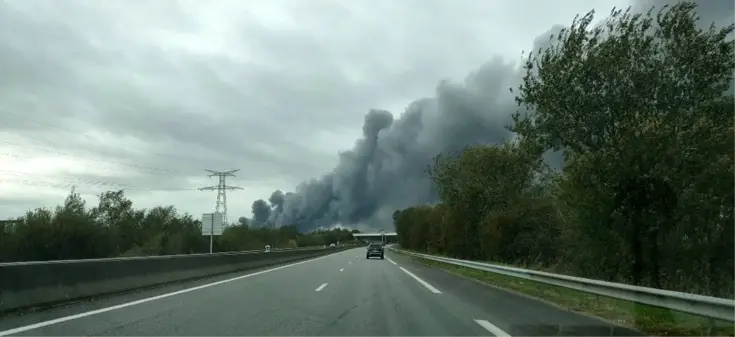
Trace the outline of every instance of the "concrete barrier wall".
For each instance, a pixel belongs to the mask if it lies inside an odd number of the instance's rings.
[[[257,268],[312,258],[351,248],[320,248],[285,250],[266,252],[246,252],[123,258],[34,262],[0,263],[0,312],[50,305],[97,296],[122,292],[174,282]]]

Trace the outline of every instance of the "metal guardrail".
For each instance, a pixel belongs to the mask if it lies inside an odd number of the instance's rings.
[[[731,322],[735,322],[735,300],[645,287],[603,281],[530,270],[487,263],[457,259],[412,252],[396,248],[390,247],[388,248],[407,255],[463,267],[486,271],[522,279],[619,299],[668,309]]]

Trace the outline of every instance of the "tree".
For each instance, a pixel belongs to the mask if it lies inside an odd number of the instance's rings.
[[[701,276],[708,279],[706,293],[718,293],[732,279],[733,149],[732,70],[735,66],[734,43],[729,37],[735,26],[718,28],[713,25],[707,30],[697,29],[696,3],[683,2],[671,7],[665,7],[656,13],[634,14],[629,11],[614,10],[604,24],[590,28],[594,12],[575,19],[571,27],[552,39],[552,46],[530,56],[525,64],[526,75],[518,89],[517,103],[532,113],[515,113],[513,131],[544,149],[553,148],[567,150],[564,187],[560,194],[561,202],[577,211],[571,242],[577,247],[567,254],[578,266],[596,265],[601,267],[587,272],[594,276],[617,275],[621,270],[636,283],[668,288],[682,288],[681,282],[698,283]],[[690,278],[661,280],[661,275],[681,274],[685,269]],[[707,256],[704,260],[683,258],[687,252]],[[641,246],[652,247],[646,254],[640,251]],[[643,275],[634,272],[645,264]],[[632,259],[632,265],[619,264]]]
[[[200,221],[185,213],[181,215],[174,206],[157,206],[149,210],[135,209],[131,200],[127,199],[123,190],[100,193],[98,205],[86,211],[84,199],[73,190],[62,204],[54,209],[39,209],[27,212],[23,218],[7,221],[0,221],[0,261],[17,261],[98,258],[121,256],[140,256],[203,253],[209,251],[209,238],[202,235]],[[267,244],[276,247],[319,246],[327,243],[327,237],[335,241],[347,242],[353,239],[351,231],[338,229],[314,233],[299,233],[296,226],[287,226],[250,229],[245,221],[238,225],[229,227],[213,242],[214,252],[252,250],[261,249]]]
[[[94,221],[111,230],[117,232],[114,238],[115,242],[115,252],[125,252],[143,244],[144,238],[141,229],[142,221],[145,215],[145,211],[141,210],[134,210],[132,202],[126,198],[123,189],[116,191],[109,191],[102,193],[98,196],[98,205],[89,211],[89,215]]]
[[[438,155],[427,171],[439,193],[441,202],[432,206],[418,205],[392,213],[401,247],[464,258],[479,258],[522,266],[548,268],[561,273],[599,279],[732,298],[735,168],[733,110],[734,27],[697,29],[694,3],[681,3],[655,13],[636,14],[616,9],[602,26],[590,27],[594,12],[574,20],[571,27],[552,39],[551,46],[529,56],[517,99],[521,111],[513,115],[516,140],[500,145],[470,147],[459,153]],[[541,163],[541,154],[550,149],[565,149],[565,167],[557,173]]]
[[[532,118],[521,118],[520,113],[514,115],[515,131],[526,137],[535,137],[548,147],[565,148],[580,154],[612,147],[620,153],[627,144],[644,140],[646,129],[661,129],[666,132],[685,131],[674,126],[690,126],[696,128],[697,123],[710,118],[731,125],[732,105],[725,94],[732,80],[733,57],[733,41],[727,39],[734,26],[717,29],[713,26],[707,32],[696,29],[695,3],[683,2],[667,10],[666,5],[654,19],[650,11],[644,15],[614,10],[604,24],[590,29],[589,25],[595,16],[593,11],[574,21],[571,28],[562,30],[550,48],[531,55],[525,64],[526,73],[516,101],[535,111]]]
[[[444,236],[445,247],[460,257],[469,258],[487,257],[490,249],[481,243],[483,235],[493,235],[483,222],[491,214],[506,212],[515,203],[523,199],[533,186],[543,165],[540,151],[529,151],[528,144],[521,142],[508,142],[500,145],[468,147],[458,155],[450,157],[440,155],[436,157],[433,165],[429,168],[428,173],[437,187],[445,212],[450,213],[453,224],[451,229],[452,233]],[[435,218],[442,218],[438,215],[434,215]],[[439,247],[438,242],[433,245]]]

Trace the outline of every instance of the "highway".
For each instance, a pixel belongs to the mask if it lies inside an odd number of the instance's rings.
[[[223,276],[108,297],[35,312],[10,315],[0,318],[0,335],[51,336],[93,335],[106,336],[134,335],[157,336],[225,336],[242,335],[281,336],[522,336],[576,335],[580,336],[615,335],[632,335],[636,333],[589,317],[563,310],[536,300],[501,290],[440,270],[428,267],[406,256],[386,250],[386,260],[365,258],[365,248],[357,248],[314,259],[287,265]]]

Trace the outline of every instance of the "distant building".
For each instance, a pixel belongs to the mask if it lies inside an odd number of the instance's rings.
[[[23,220],[0,220],[0,230],[6,232],[10,232],[14,231],[17,225],[23,222],[21,221]]]

